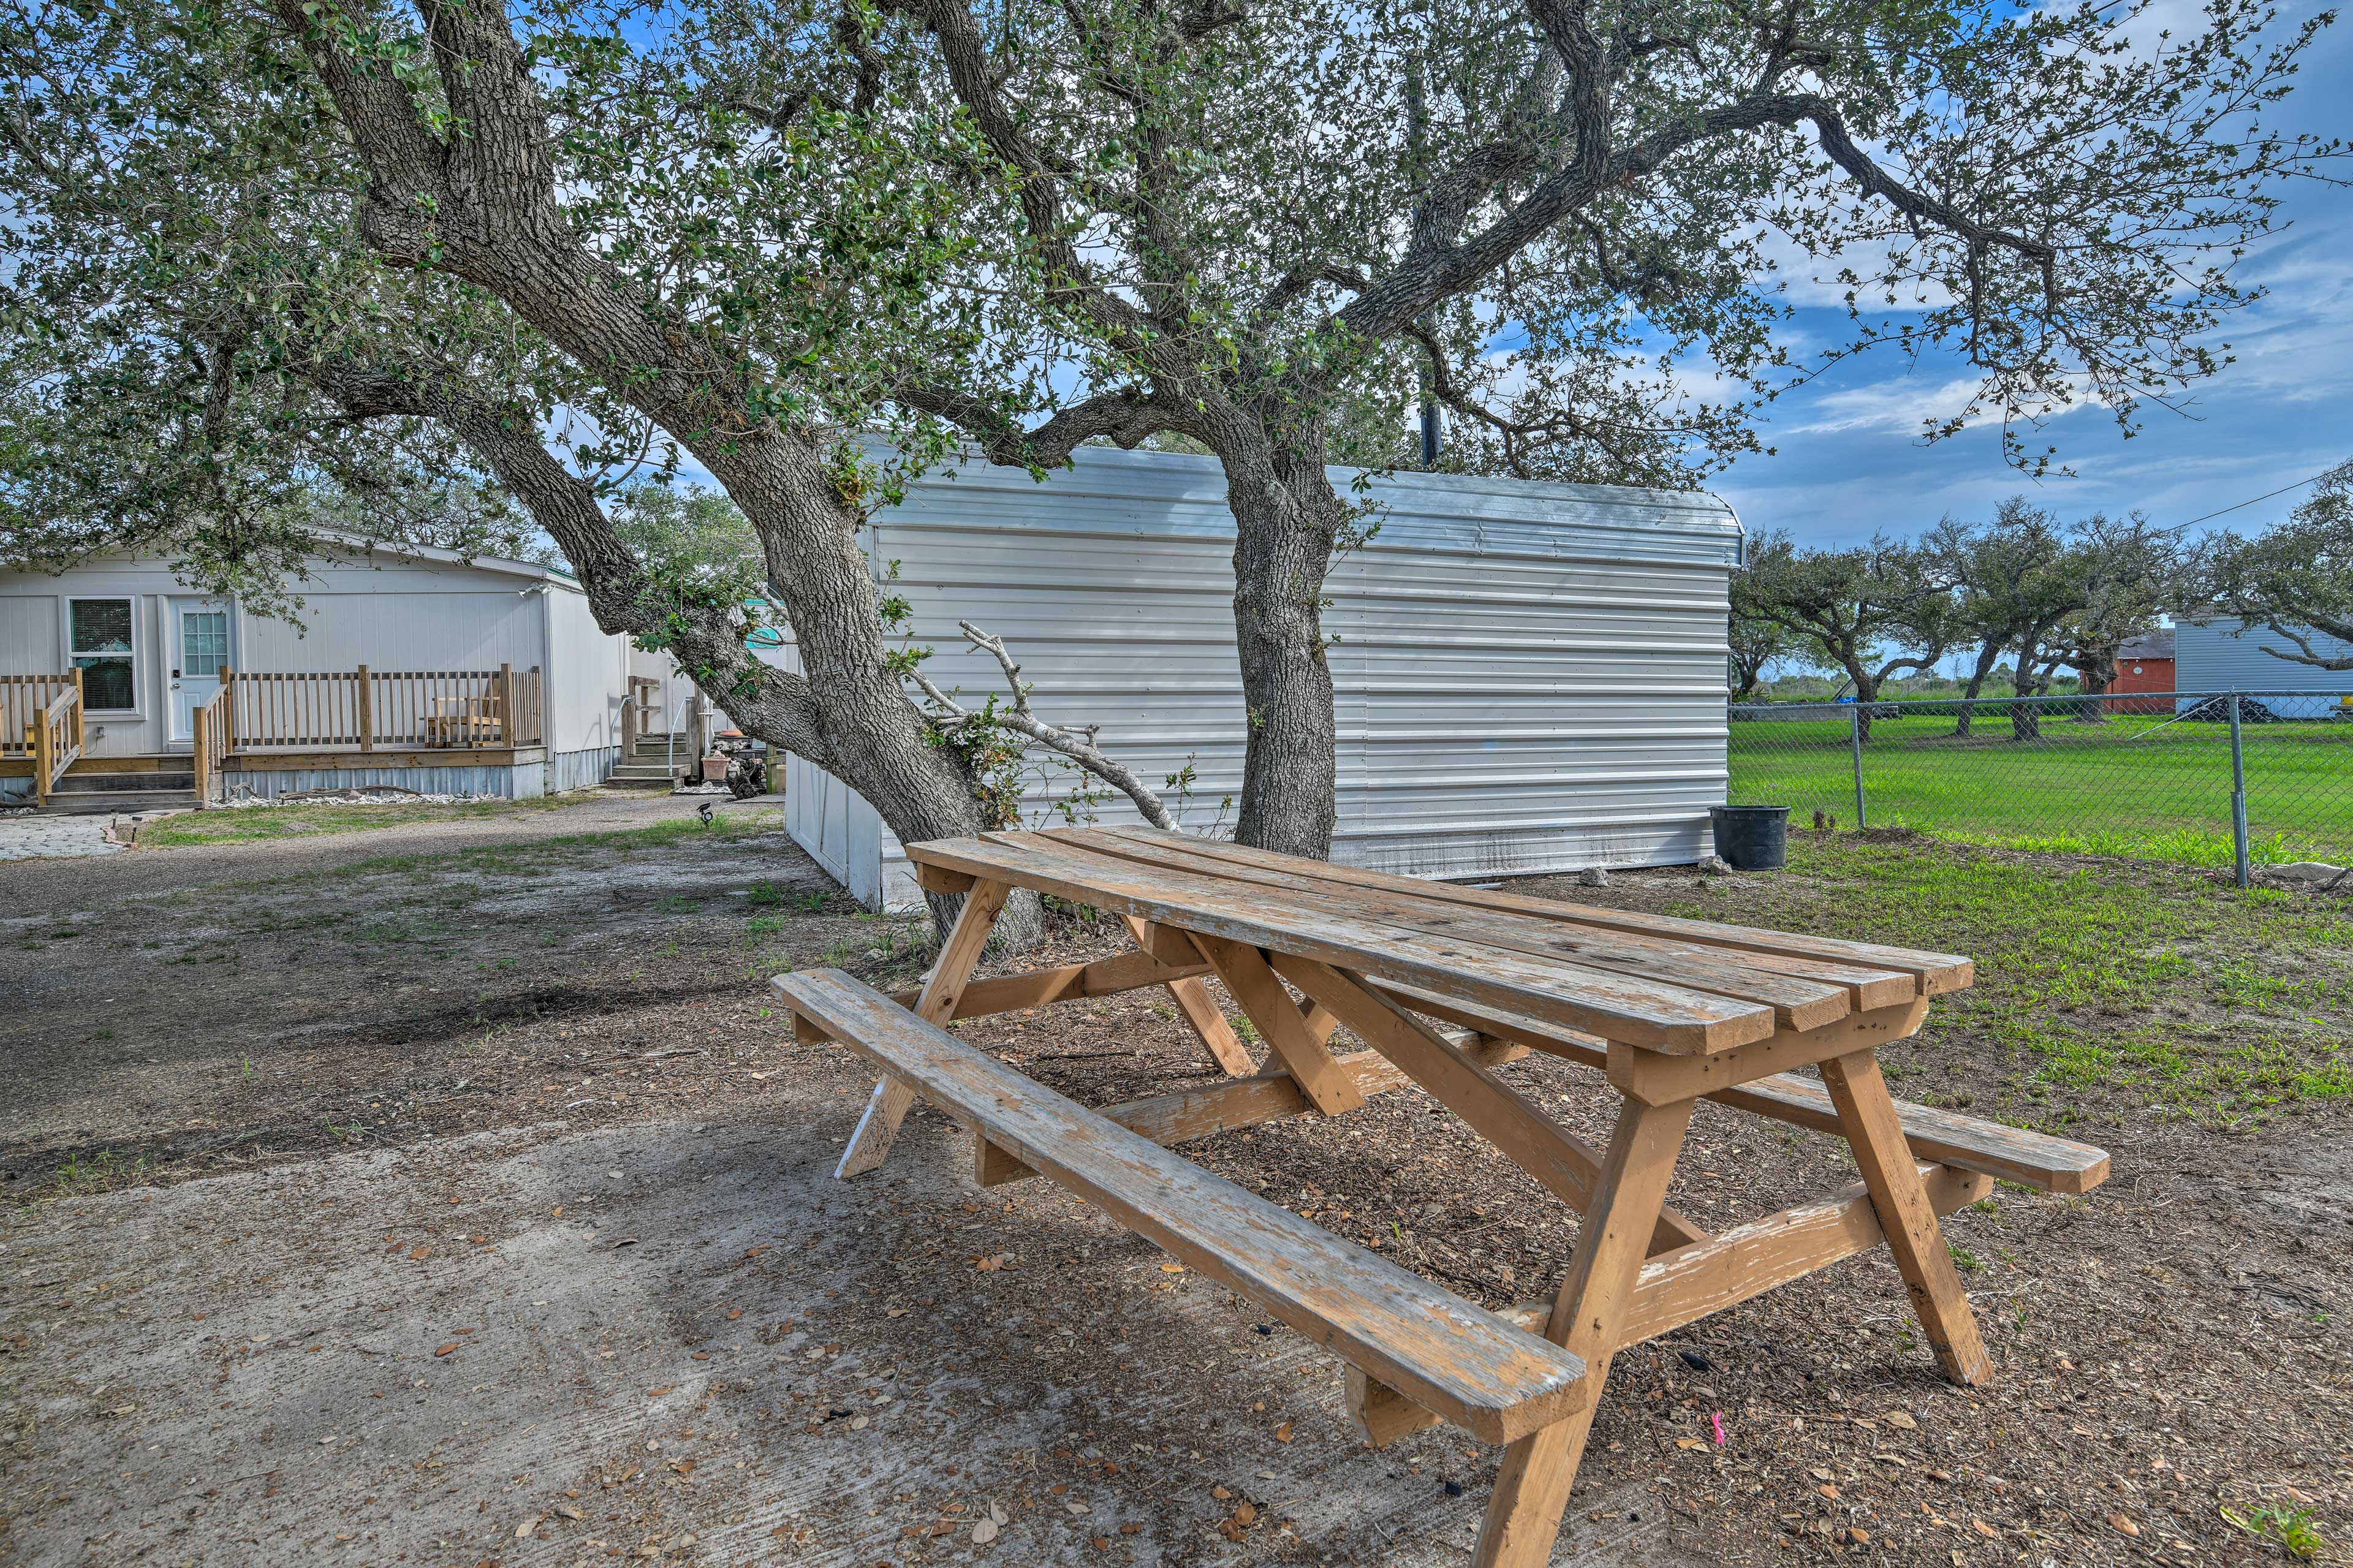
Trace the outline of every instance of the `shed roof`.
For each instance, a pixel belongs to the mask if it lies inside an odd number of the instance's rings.
[[[1392,471],[1383,475],[1335,465],[1326,472],[1342,500],[1369,501],[1377,508],[1376,545],[1467,554],[1738,565],[1743,554],[1743,529],[1731,505],[1714,494],[1540,481],[1443,472]],[[1229,539],[1235,531],[1222,464],[1213,457],[1083,446],[1069,467],[1037,482],[1025,469],[992,465],[976,453],[911,484],[894,521],[919,524],[930,518],[1013,531],[1104,533]]]
[[[2159,627],[2128,640],[2119,647],[2116,657],[2120,660],[2173,659],[2176,656],[2176,631],[2170,627]]]

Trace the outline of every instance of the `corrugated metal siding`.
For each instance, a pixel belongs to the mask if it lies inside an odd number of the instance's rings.
[[[1725,589],[1741,542],[1731,510],[1712,497],[1411,474],[1373,483],[1381,524],[1371,543],[1344,559],[1328,584],[1339,750],[1337,859],[1405,872],[1461,878],[1605,865],[1687,863],[1705,852],[1705,810],[1725,798]],[[936,650],[926,669],[976,704],[1003,683],[993,661],[965,647],[958,620],[1006,637],[1049,721],[1102,725],[1102,745],[1154,782],[1191,763],[1198,776],[1182,813],[1188,827],[1229,826],[1243,760],[1244,712],[1231,616],[1233,525],[1214,459],[1088,449],[1074,468],[1037,485],[1024,473],[976,464],[912,487],[905,503],[876,518],[871,552],[914,606],[911,640]],[[898,845],[860,803],[804,764],[787,769],[787,818],[801,843],[861,899],[902,907],[918,896]],[[1042,812],[1071,782],[1055,774],[1031,780],[1030,809]],[[1103,821],[1135,820],[1124,799],[1098,808]],[[880,866],[865,869],[869,832]],[[1343,495],[1355,475],[1335,470]]]
[[[426,794],[456,794],[531,799],[544,793],[545,763],[533,763],[504,766],[391,767],[361,769],[231,770],[225,775],[231,793],[276,798],[306,791],[393,787]]]
[[[2257,627],[2233,637],[2244,622],[2219,621],[2178,623],[2176,629],[2176,677],[2179,691],[2307,692],[2316,694],[2312,701],[2264,697],[2265,705],[2285,717],[2323,717],[2337,706],[2340,697],[2353,693],[2353,670],[2332,671],[2279,658],[2263,650],[2268,646],[2294,652],[2294,645],[2268,631]],[[2332,658],[2353,658],[2353,645],[2316,633],[2312,639],[2315,651]]]
[[[544,793],[559,793],[598,785],[609,777],[619,757],[619,747],[614,746],[551,752],[542,766],[544,772]]]

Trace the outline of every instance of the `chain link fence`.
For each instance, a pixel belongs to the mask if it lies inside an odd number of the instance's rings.
[[[1905,827],[1957,839],[2035,849],[2151,858],[2235,868],[2243,886],[2252,866],[2306,859],[2353,861],[2353,674],[2346,696],[2308,692],[2206,692],[1732,706],[1729,711],[1730,803],[1791,806],[1793,826],[1834,820],[1840,826]]]

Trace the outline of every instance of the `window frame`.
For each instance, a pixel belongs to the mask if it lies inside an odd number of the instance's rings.
[[[86,711],[93,716],[143,717],[142,678],[144,650],[139,622],[142,595],[135,594],[84,594],[65,595],[61,629],[65,645],[65,668],[69,672],[81,668],[75,660],[125,656],[130,662],[132,706],[122,708],[87,707]],[[124,604],[129,607],[130,646],[129,653],[81,650],[75,647],[74,605],[83,602]]]

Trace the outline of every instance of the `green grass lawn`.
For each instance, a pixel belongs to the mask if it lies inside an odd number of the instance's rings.
[[[1662,906],[1666,912],[1958,952],[1977,962],[1975,987],[1936,1002],[1923,1035],[1885,1053],[1900,1095],[2062,1132],[2075,1121],[2134,1122],[2155,1110],[2225,1127],[2263,1121],[2285,1106],[2353,1100],[2353,905],[2341,899],[2259,888],[2242,890],[2179,868],[2017,852],[1915,838],[1796,834],[1788,872],[1743,879],[1736,895],[1705,890]]]
[[[2133,855],[2215,867],[2232,862],[2232,767],[2227,725],[2117,715],[2094,725],[2046,715],[2038,739],[2016,741],[2003,710],[1989,705],[1968,738],[1956,737],[1951,716],[1920,714],[1874,722],[1862,764],[1869,826],[1904,826],[1961,841],[2073,852]],[[2242,726],[2252,851],[2259,862],[2316,858],[2343,861],[2353,850],[2353,722],[2329,721]],[[1730,799],[1736,804],[1788,805],[1795,823],[1808,823],[1818,810],[1854,826],[1854,773],[1848,722],[1841,719],[1735,722],[1730,729]]]

